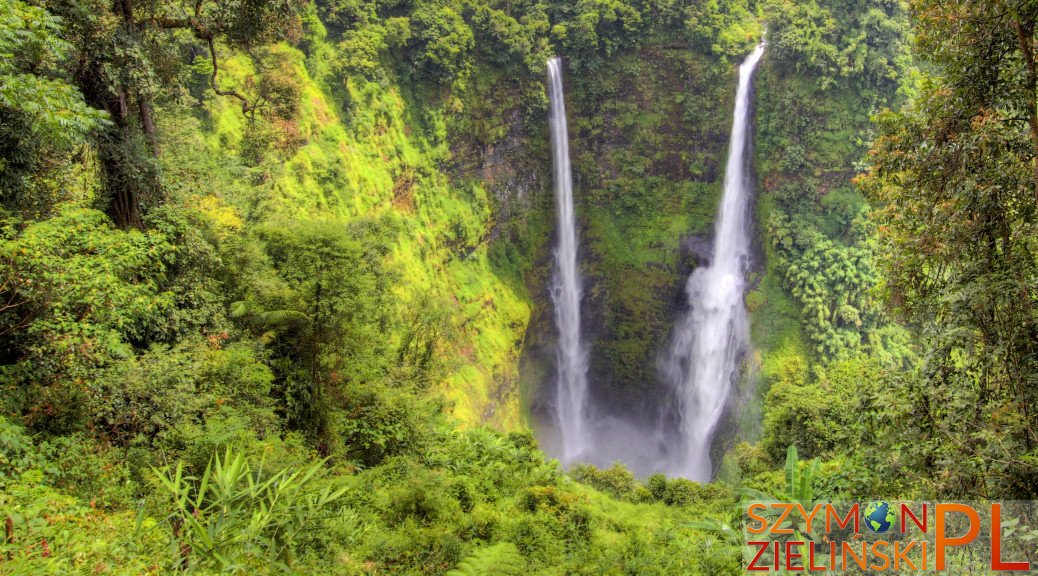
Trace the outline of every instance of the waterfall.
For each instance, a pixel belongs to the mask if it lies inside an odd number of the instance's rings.
[[[752,76],[764,50],[763,42],[741,65],[725,176],[723,196],[715,224],[712,261],[706,266],[697,268],[688,279],[686,288],[690,309],[676,326],[669,354],[663,364],[663,376],[672,388],[680,417],[680,454],[671,472],[699,481],[709,481],[712,474],[710,450],[715,430],[723,414],[731,390],[737,380],[741,359],[748,347],[748,321],[744,301],[746,265],[749,253],[748,205],[751,183],[748,172],[747,149]]]
[[[550,105],[550,121],[558,227],[558,240],[551,291],[558,333],[557,358],[557,395],[555,405],[555,413],[560,437],[561,459],[564,463],[570,463],[587,451],[590,439],[586,429],[587,377],[588,357],[581,340],[580,304],[582,295],[581,280],[577,264],[577,243],[567,125],[563,86],[561,61],[558,57],[548,60],[548,70]]]

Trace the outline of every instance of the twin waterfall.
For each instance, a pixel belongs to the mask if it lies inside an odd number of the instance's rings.
[[[554,180],[558,220],[558,239],[552,288],[551,293],[555,308],[555,316],[558,333],[557,358],[557,392],[555,407],[557,423],[560,434],[561,461],[567,465],[582,455],[588,448],[589,435],[587,430],[588,358],[581,337],[581,318],[580,309],[582,293],[581,280],[577,262],[577,240],[567,126],[561,61],[558,57],[548,60],[550,111]]]
[[[686,287],[690,310],[675,328],[671,350],[664,364],[664,376],[674,390],[680,417],[680,430],[684,447],[670,472],[698,481],[709,481],[713,473],[710,452],[714,432],[723,414],[731,389],[736,383],[741,359],[748,346],[748,322],[744,301],[746,264],[749,256],[748,203],[751,184],[746,153],[750,119],[749,114],[752,76],[764,50],[763,43],[741,65],[725,176],[723,196],[715,224],[712,261],[708,266],[697,268],[689,278]]]
[[[589,417],[588,354],[581,337],[581,279],[577,263],[577,239],[561,63],[557,57],[548,61],[551,130],[555,189],[558,218],[558,237],[551,291],[558,334],[554,412],[559,438],[556,452],[563,464],[604,459],[617,452],[617,447],[606,444],[636,440],[647,445],[633,447],[639,455],[651,459],[651,469],[704,482],[711,479],[713,468],[710,452],[714,434],[724,414],[731,391],[738,381],[741,360],[748,348],[748,318],[743,299],[750,241],[748,220],[751,179],[747,152],[750,128],[750,103],[753,74],[765,48],[762,42],[741,66],[722,199],[715,224],[712,261],[694,271],[685,285],[690,308],[675,326],[671,344],[661,364],[662,376],[670,388],[676,420],[666,429],[662,418],[658,430],[640,430],[623,438],[614,438],[604,423],[596,423]]]

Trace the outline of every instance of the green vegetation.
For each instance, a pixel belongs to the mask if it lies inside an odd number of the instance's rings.
[[[764,419],[761,442],[771,459],[777,463],[791,443],[811,457],[846,453],[855,462],[867,456],[854,454],[863,400],[882,375],[908,369],[915,360],[908,333],[890,319],[881,294],[882,280],[876,260],[877,246],[869,205],[853,181],[867,146],[870,114],[880,106],[896,103],[902,81],[909,77],[905,6],[897,2],[859,3],[776,3],[769,5],[769,55],[763,62],[758,83],[756,154],[761,191],[756,210],[766,263],[758,292],[752,294],[753,343],[758,347]]]
[[[873,147],[871,168],[863,184],[876,204],[889,294],[903,320],[918,333],[924,359],[918,371],[903,376],[904,410],[917,413],[902,437],[891,442],[903,447],[911,465],[938,479],[934,488],[942,493],[1031,498],[1036,491],[1034,389],[1035,312],[1034,307],[1036,201],[1038,197],[1038,126],[1034,27],[1036,7],[1010,8],[1003,2],[987,2],[976,5],[918,2],[919,48],[930,54],[937,72],[920,78],[917,97],[900,112],[885,111],[877,118],[880,135]]]
[[[0,574],[302,573],[307,574],[738,574],[738,501],[750,497],[806,502],[842,498],[1032,498],[1036,482],[1034,246],[1038,169],[1034,12],[994,3],[711,0],[707,2],[376,0],[137,2],[0,0],[0,521]],[[762,35],[766,21],[769,46],[757,84],[756,165],[760,180],[756,212],[760,249],[747,298],[756,348],[745,369],[761,421],[744,422],[714,484],[579,465],[566,472],[537,449],[525,411],[551,368],[549,272],[553,221],[543,76],[547,56],[564,55],[595,366],[616,406],[643,402],[659,391],[653,362],[681,305],[680,286],[698,262],[690,246],[709,233],[719,196],[734,82],[733,66]]]

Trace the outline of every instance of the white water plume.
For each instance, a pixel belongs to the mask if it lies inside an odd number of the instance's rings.
[[[548,60],[551,132],[555,190],[558,220],[558,236],[552,290],[558,336],[557,355],[557,396],[554,405],[559,434],[562,462],[568,464],[585,454],[591,441],[587,429],[588,357],[581,338],[581,314],[582,285],[577,259],[577,237],[570,161],[567,123],[562,78],[562,65],[559,57]]]
[[[749,254],[750,233],[748,219],[751,180],[748,171],[747,153],[750,125],[750,103],[753,74],[764,50],[763,43],[740,65],[738,87],[722,198],[714,231],[713,257],[708,266],[697,268],[689,278],[686,287],[690,310],[676,326],[669,354],[663,364],[663,375],[673,390],[680,422],[678,426],[680,449],[667,471],[699,481],[710,481],[713,472],[710,451],[715,431],[724,413],[730,393],[738,378],[741,359],[748,348],[748,321],[744,302],[745,275]]]

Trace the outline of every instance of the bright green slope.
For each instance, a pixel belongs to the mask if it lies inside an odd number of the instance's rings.
[[[347,118],[326,82],[335,82],[324,59],[332,48],[317,34],[311,60],[294,47],[282,46],[274,48],[291,64],[281,70],[291,73],[302,89],[297,121],[296,147],[264,161],[270,182],[264,182],[254,218],[275,220],[337,219],[345,224],[360,218],[387,218],[399,224],[389,263],[400,276],[394,290],[397,317],[404,318],[411,307],[432,305],[447,307],[446,314],[463,319],[459,339],[451,343],[452,369],[438,387],[453,406],[453,415],[464,424],[488,423],[507,430],[525,427],[517,391],[517,360],[531,312],[531,301],[520,278],[524,263],[511,260],[518,252],[505,252],[491,240],[493,200],[478,178],[450,176],[443,168],[450,160],[444,105],[421,100],[396,83],[384,86],[355,75],[341,81],[350,104]],[[211,97],[208,107],[212,120],[205,137],[210,153],[219,157],[242,156],[247,122],[235,100]],[[224,64],[225,81],[256,73],[248,58],[238,54]]]

